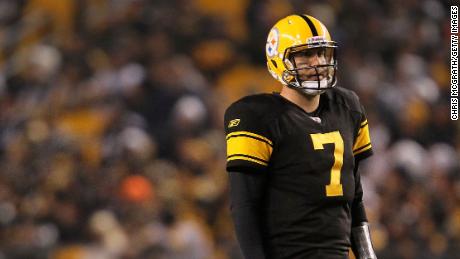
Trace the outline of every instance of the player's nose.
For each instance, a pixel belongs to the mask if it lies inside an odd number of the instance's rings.
[[[311,66],[319,65],[324,64],[324,58],[323,56],[318,54],[318,53],[315,54],[310,57],[310,58],[309,62]]]

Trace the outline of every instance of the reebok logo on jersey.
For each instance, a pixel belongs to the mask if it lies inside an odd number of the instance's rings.
[[[228,128],[234,127],[239,125],[240,119],[233,119],[235,120],[231,120],[228,125]]]

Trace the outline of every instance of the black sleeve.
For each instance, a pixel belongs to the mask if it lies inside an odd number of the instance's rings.
[[[356,160],[355,163],[354,173],[355,181],[355,197],[353,201],[351,210],[352,218],[352,228],[355,227],[360,226],[363,222],[367,222],[368,221],[363,202],[363,191],[360,179],[360,174],[358,170],[359,166],[359,160]],[[354,254],[357,255],[358,251],[357,244],[355,243],[353,238],[351,238],[351,247]]]
[[[358,226],[362,224],[363,222],[367,222],[367,218],[363,202],[363,191],[360,178],[359,165],[360,161],[367,158],[373,154],[370,135],[368,122],[365,110],[363,106],[358,102],[360,109],[360,119],[357,125],[357,136],[356,136],[353,148],[353,153],[355,161],[354,173],[355,183],[355,197],[353,201],[352,208],[352,227]]]
[[[360,174],[358,170],[359,165],[359,161],[356,161],[355,168],[354,167],[355,187],[355,196],[353,201],[351,210],[352,216],[352,227],[360,225],[363,222],[367,222],[367,218],[363,202],[363,191],[360,179]]]
[[[264,253],[263,236],[261,225],[261,211],[266,180],[266,174],[261,172],[229,172],[231,215],[234,222],[236,234],[239,244],[243,254],[246,259],[262,259],[266,258]]]

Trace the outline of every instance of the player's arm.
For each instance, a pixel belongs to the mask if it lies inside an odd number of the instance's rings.
[[[263,200],[264,187],[266,179],[266,175],[261,172],[242,172],[233,171],[229,172],[230,188],[231,211],[231,215],[234,223],[236,235],[242,252],[245,258],[252,259],[261,259],[265,258],[263,242],[262,227],[261,229],[262,209],[261,204]]]
[[[372,147],[369,132],[368,122],[365,115],[363,107],[361,105],[362,115],[358,126],[357,135],[353,148],[353,152],[355,159],[354,178],[355,176],[355,198],[353,202],[351,210],[352,214],[352,226],[351,237],[352,249],[357,259],[372,259],[377,258],[374,251],[371,241],[369,227],[364,205],[363,200],[363,191],[360,179],[360,174],[358,170],[360,161],[372,155]]]
[[[266,258],[264,253],[262,224],[262,206],[266,180],[267,176],[266,169],[273,149],[273,145],[264,123],[263,118],[256,113],[254,113],[249,104],[238,103],[233,105],[226,111],[225,118],[226,137],[227,147],[227,164],[226,168],[229,173],[231,207],[231,215],[234,222],[236,235],[244,257],[248,259],[261,259]]]
[[[360,179],[360,175],[358,171],[359,164],[359,160],[357,160],[355,166],[354,175],[355,173],[355,184],[356,188],[355,193],[355,198],[353,202],[351,210],[352,214],[352,224],[351,239],[352,249],[354,254],[357,259],[377,259],[372,245],[371,240],[368,222],[363,201],[363,192],[361,183]]]

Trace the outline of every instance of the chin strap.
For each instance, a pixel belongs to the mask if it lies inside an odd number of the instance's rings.
[[[353,227],[352,230],[352,242],[354,242],[358,255],[355,255],[357,259],[377,259],[372,244],[370,236],[369,226],[367,222],[363,222],[360,226]]]

